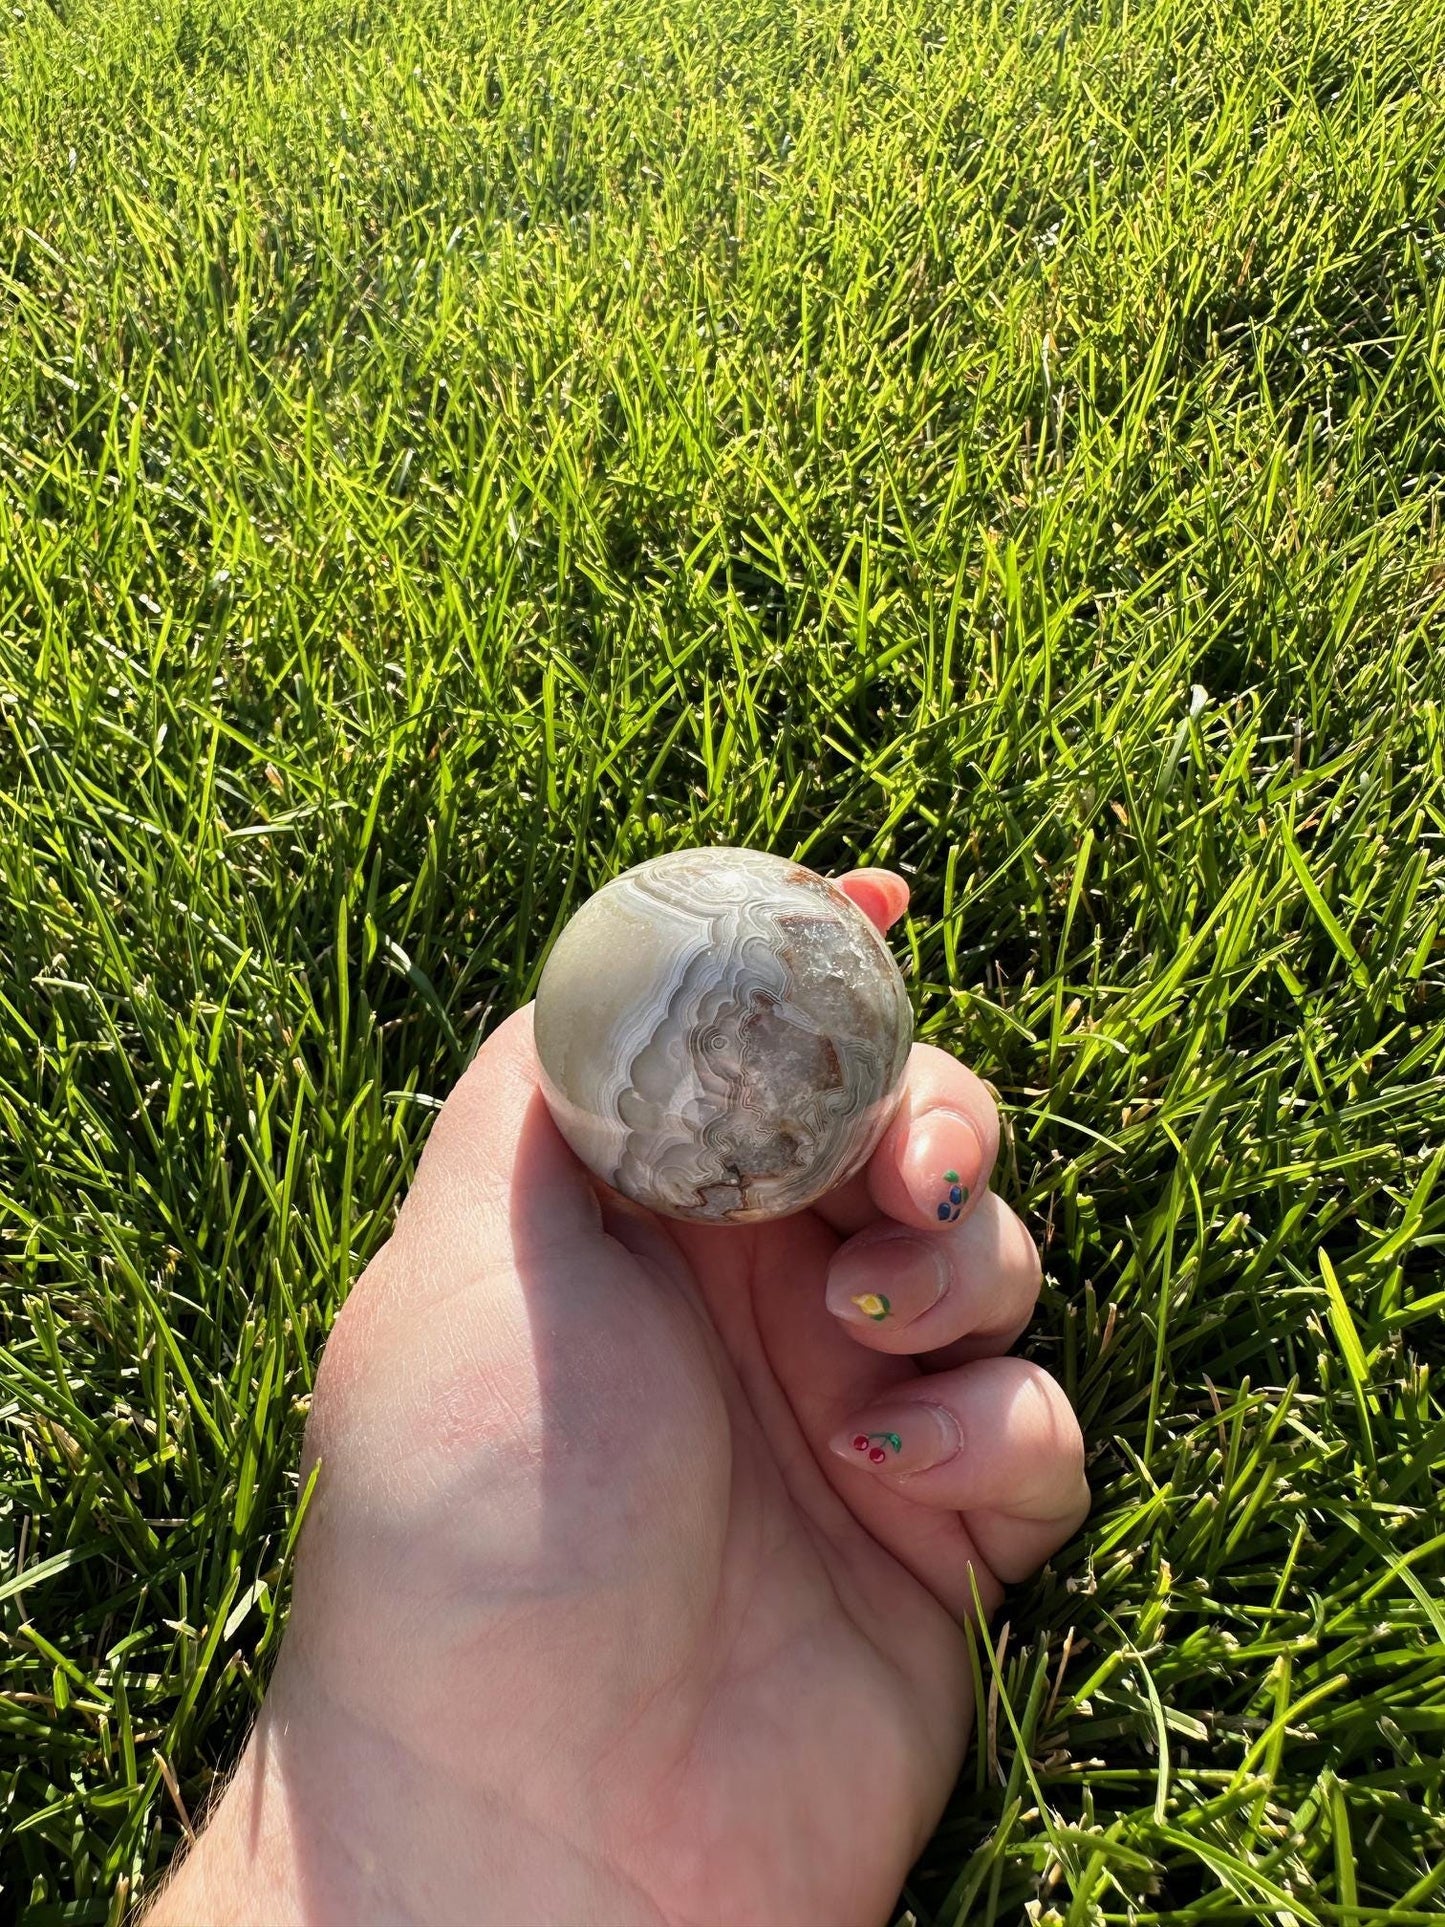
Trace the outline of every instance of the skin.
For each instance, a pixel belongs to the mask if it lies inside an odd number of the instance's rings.
[[[833,1927],[880,1927],[945,1804],[963,1758],[972,1697],[961,1619],[1048,1558],[1087,1514],[1082,1439],[1062,1392],[1042,1371],[1005,1354],[1031,1316],[1040,1273],[1032,1240],[986,1184],[998,1144],[998,1117],[982,1082],[943,1052],[915,1046],[903,1108],[864,1173],[809,1212],[761,1227],[700,1227],[658,1220],[591,1179],[560,1140],[539,1093],[529,1007],[493,1032],[440,1114],[393,1237],[356,1286],[329,1339],[307,1428],[304,1472],[321,1465],[300,1548],[289,1629],[255,1734],[200,1838],[147,1916],[147,1927],[475,1927],[521,1920],[562,1927],[756,1927],[807,1919]],[[863,871],[842,884],[881,929],[903,913],[907,886],[889,872]],[[946,1169],[966,1196],[956,1218],[938,1219]],[[878,1464],[852,1443],[872,1432],[886,1441]]]

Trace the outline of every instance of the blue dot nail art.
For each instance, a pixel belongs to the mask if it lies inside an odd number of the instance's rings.
[[[954,1170],[944,1172],[944,1182],[949,1188],[948,1197],[936,1207],[939,1222],[954,1222],[960,1217],[963,1204],[967,1202],[969,1195],[969,1188],[961,1183],[960,1174]]]

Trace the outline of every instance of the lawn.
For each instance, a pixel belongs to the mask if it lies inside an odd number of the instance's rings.
[[[959,1051],[998,1086],[1009,1129],[999,1183],[1044,1241],[1047,1287],[1030,1350],[1068,1383],[1088,1434],[1098,1505],[1089,1526],[993,1629],[974,1748],[949,1813],[898,1905],[917,1927],[1005,1921],[1423,1923],[1445,1911],[1445,1279],[1445,10],[1411,0],[579,0],[15,0],[0,31],[0,1919],[115,1923],[165,1864],[251,1719],[284,1621],[301,1424],[330,1318],[385,1233],[438,1103],[490,1025],[532,992],[551,935],[586,892],[620,866],[683,843],[746,841],[828,868],[890,862],[914,885],[904,953],[921,1036]]]

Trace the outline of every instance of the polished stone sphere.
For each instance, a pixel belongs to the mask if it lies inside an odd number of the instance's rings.
[[[911,1039],[911,1010],[899,968],[873,924],[836,886],[800,865],[751,849],[681,850],[647,861],[612,880],[578,909],[551,949],[536,995],[535,1034],[544,1092],[559,1128],[581,1160],[617,1190],[666,1216],[703,1222],[749,1223],[796,1213],[862,1167],[896,1110]]]

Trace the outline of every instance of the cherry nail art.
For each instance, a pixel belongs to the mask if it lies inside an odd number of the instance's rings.
[[[843,1459],[904,1477],[944,1464],[962,1448],[961,1430],[952,1412],[927,1400],[893,1401],[860,1417],[829,1440],[829,1450]]]

